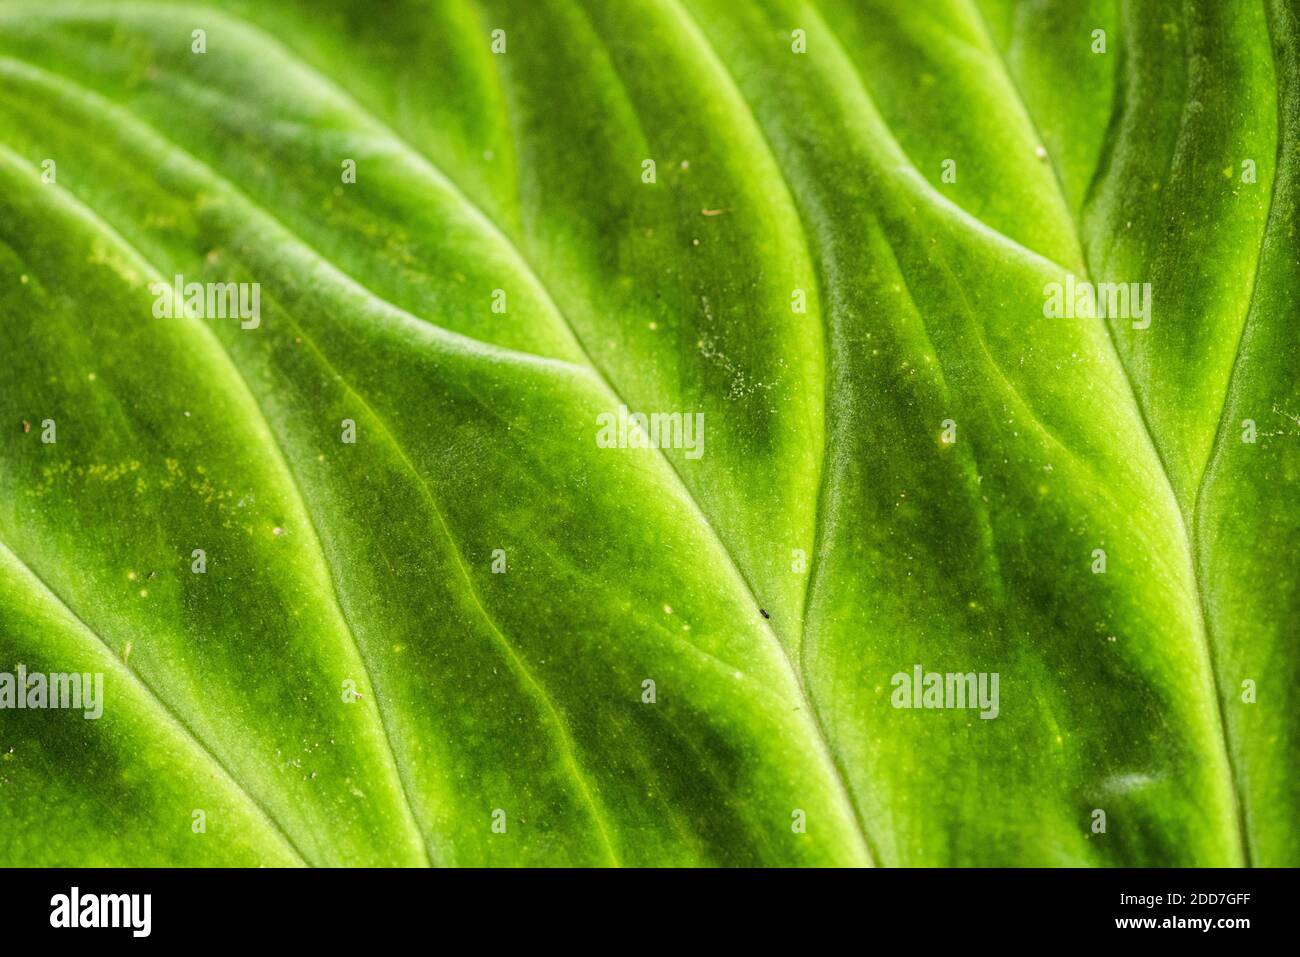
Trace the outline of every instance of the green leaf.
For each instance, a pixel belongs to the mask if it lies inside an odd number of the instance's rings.
[[[1296,345],[1300,2],[1150,0],[340,0],[12,1],[0,11],[0,704],[5,673],[103,675],[102,717],[76,709],[0,707],[0,865],[1290,865],[1299,864],[1300,352]],[[605,447],[601,428],[622,411],[704,423],[661,448]],[[205,298],[161,319],[177,278],[259,297],[241,316],[211,317]],[[1136,289],[1120,315],[1048,317],[1054,289]],[[911,700],[915,671],[972,677],[979,705]]]

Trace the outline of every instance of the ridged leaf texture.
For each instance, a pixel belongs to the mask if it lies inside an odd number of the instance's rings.
[[[203,3],[4,0],[0,29],[0,672],[104,674],[104,711],[0,709],[0,865],[1295,865],[1299,863],[1300,349],[1297,344],[1300,3],[1284,0],[213,0]],[[597,417],[618,411],[703,414],[703,448],[603,448]],[[261,321],[155,316],[157,285],[258,283]],[[1054,284],[1150,284],[1150,321],[1044,314]],[[998,674],[999,709],[897,707],[897,676]]]

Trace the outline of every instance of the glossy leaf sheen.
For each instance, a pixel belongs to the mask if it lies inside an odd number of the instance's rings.
[[[1297,615],[1300,610],[1300,351],[1296,344],[1300,5],[1294,0],[476,0],[210,0],[206,3],[11,0],[0,11],[0,670],[104,672],[105,713],[0,710],[0,864],[242,865],[1184,865],[1300,865]],[[705,454],[596,447],[596,417],[623,404],[638,412],[704,412]],[[260,282],[262,323],[152,317],[151,281]],[[1078,280],[1152,283],[1153,324],[1043,317],[1045,285]],[[891,675],[928,670],[1000,674],[1000,714],[891,707]]]

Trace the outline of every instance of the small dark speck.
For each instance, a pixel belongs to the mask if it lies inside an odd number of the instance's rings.
[[[149,571],[147,578],[149,580],[153,580],[156,575],[156,571]]]
[[[770,619],[769,613],[764,609],[760,608],[761,613],[765,619]]]

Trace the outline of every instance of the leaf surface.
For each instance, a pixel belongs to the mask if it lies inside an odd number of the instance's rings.
[[[485,0],[14,2],[0,10],[0,422],[0,671],[104,673],[105,713],[0,710],[0,863],[26,865],[1295,865],[1300,859],[1296,726],[1300,407],[1295,329],[1299,8],[1293,0],[1229,3],[988,0]],[[1044,316],[1047,289],[1064,282],[1151,284],[1151,322]],[[926,672],[999,675],[998,712],[896,707],[894,675]],[[259,320],[154,317],[158,288],[179,277],[198,283],[258,283]],[[598,417],[619,412],[704,414],[703,448],[601,448]]]

